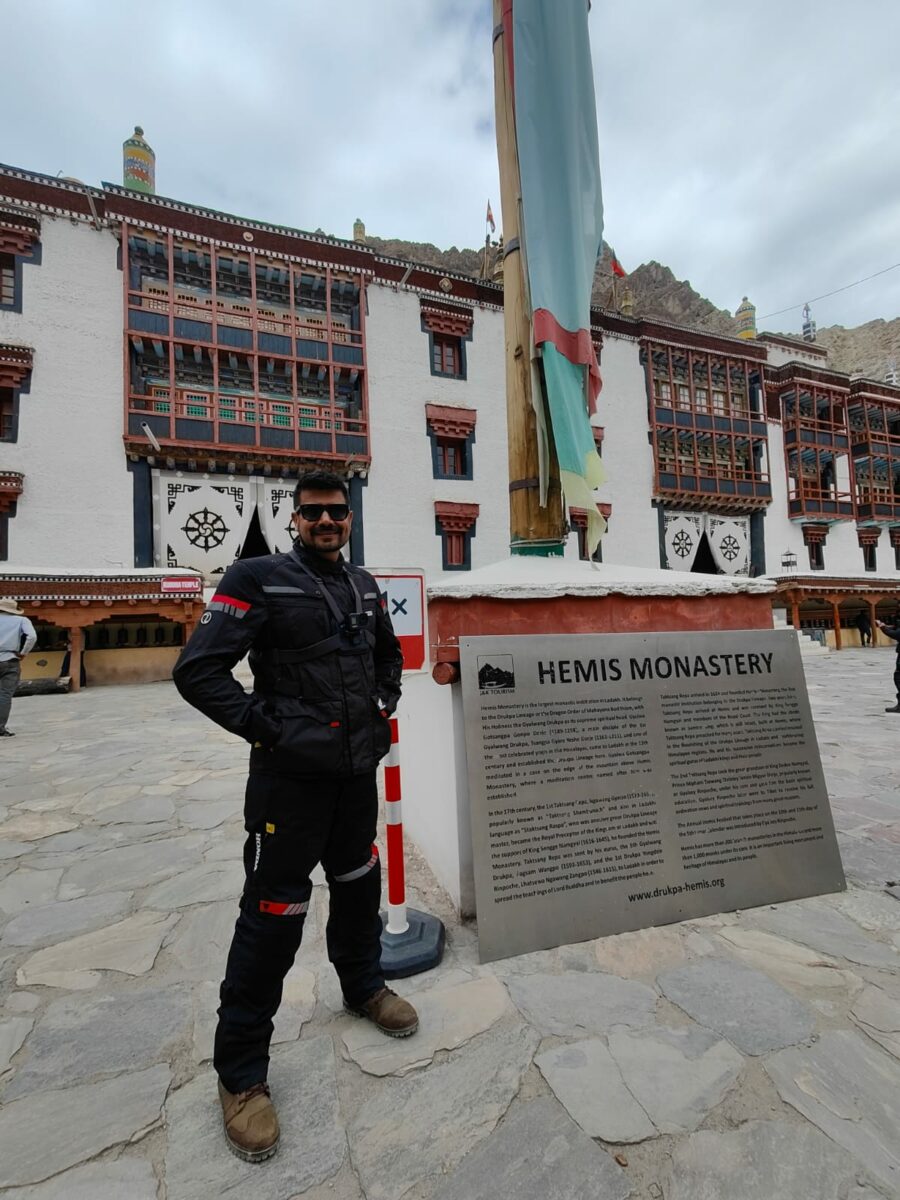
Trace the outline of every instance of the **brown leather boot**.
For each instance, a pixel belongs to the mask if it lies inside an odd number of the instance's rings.
[[[277,1115],[271,1100],[268,1083],[261,1082],[238,1094],[229,1093],[220,1080],[218,1084],[218,1090],[223,1112],[225,1135],[230,1148],[235,1155],[247,1162],[256,1163],[264,1161],[274,1155],[278,1147],[280,1131]]]
[[[344,1007],[348,1013],[371,1020],[382,1032],[391,1037],[408,1037],[418,1030],[418,1016],[413,1006],[388,988],[383,987],[361,1005],[354,1007],[345,1002]]]

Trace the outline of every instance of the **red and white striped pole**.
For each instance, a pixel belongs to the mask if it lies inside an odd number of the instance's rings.
[[[389,752],[385,759],[385,807],[388,890],[388,917],[386,932],[393,935],[405,934],[409,928],[406,905],[402,815],[401,808],[401,787],[398,719],[392,716],[389,720],[391,732],[391,744]]]

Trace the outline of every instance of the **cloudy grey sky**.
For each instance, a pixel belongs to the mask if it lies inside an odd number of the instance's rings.
[[[140,122],[157,154],[157,187],[161,194],[239,214],[348,237],[358,215],[371,233],[460,246],[481,244],[487,197],[500,217],[494,134],[490,0],[17,0],[0,0],[0,28],[13,53],[4,56],[5,103],[0,118],[0,161],[47,173],[77,176],[90,183],[121,180],[121,140]],[[755,0],[744,5],[713,0],[594,0],[590,21],[596,81],[607,237],[627,270],[649,259],[661,260],[719,306],[733,310],[745,292],[756,302],[760,316],[830,291],[900,261],[900,2],[893,0]],[[900,316],[900,269],[813,305],[820,326]],[[763,321],[765,327],[799,331],[799,310]]]

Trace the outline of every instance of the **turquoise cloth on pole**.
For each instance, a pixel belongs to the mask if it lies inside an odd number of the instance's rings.
[[[535,343],[543,346],[543,369],[550,418],[567,504],[588,510],[588,543],[592,553],[605,526],[592,492],[604,479],[589,422],[587,400],[600,386],[590,331],[590,301],[595,266],[602,247],[603,219],[594,87],[588,31],[588,0],[512,0],[514,104],[522,199],[522,229]]]

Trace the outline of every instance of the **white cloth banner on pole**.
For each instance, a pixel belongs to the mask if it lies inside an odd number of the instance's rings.
[[[291,516],[293,509],[293,501],[294,481],[279,479],[275,480],[258,478],[257,507],[261,529],[270,553],[284,553],[290,551],[293,543]]]
[[[706,520],[706,533],[716,566],[724,573],[730,575],[746,575],[749,571],[750,554],[749,517],[721,518],[710,514]]]
[[[251,479],[202,478],[195,475],[180,475],[175,472],[158,471],[153,473],[154,547],[157,565],[196,569],[207,575],[222,574],[239,555],[257,502],[256,480]]]
[[[664,542],[667,565],[670,569],[681,571],[691,571],[701,539],[704,532],[705,519],[702,514],[666,513],[665,518]]]

